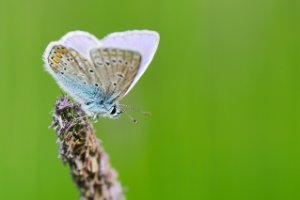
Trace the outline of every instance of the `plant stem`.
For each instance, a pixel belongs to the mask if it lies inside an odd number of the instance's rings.
[[[110,165],[108,156],[101,146],[101,142],[96,137],[95,131],[91,122],[79,105],[71,102],[67,97],[61,97],[56,101],[51,128],[55,129],[57,136],[57,141],[59,145],[59,154],[64,163],[69,165],[70,170],[72,177],[80,192],[80,200],[123,200],[125,199],[123,190],[117,178],[117,173]]]

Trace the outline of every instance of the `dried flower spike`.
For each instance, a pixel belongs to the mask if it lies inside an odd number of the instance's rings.
[[[75,182],[80,192],[80,196],[81,200],[123,200],[125,199],[123,190],[117,178],[117,174],[115,170],[110,167],[108,156],[101,146],[101,142],[96,137],[95,131],[89,119],[81,108],[79,104],[72,103],[67,97],[59,97],[55,105],[55,110],[53,114],[53,121],[51,127],[56,131],[58,144],[60,145],[59,150],[60,157],[64,163],[69,165],[71,174],[74,182]]]

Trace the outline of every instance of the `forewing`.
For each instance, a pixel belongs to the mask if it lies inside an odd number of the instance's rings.
[[[125,95],[129,92],[145,71],[150,63],[156,51],[159,41],[159,36],[157,32],[151,31],[126,31],[128,32],[115,33],[111,34],[104,38],[101,42],[101,47],[114,48],[122,49],[127,50],[132,50],[140,53],[141,57],[141,61],[140,66],[131,84],[127,90],[124,95]]]
[[[136,76],[141,65],[141,53],[134,51],[125,49],[113,48],[96,48],[91,50],[90,55],[92,61],[96,70],[97,77],[101,80],[102,86],[105,92],[105,96],[110,97],[114,100],[120,100],[125,94]]]
[[[49,53],[44,56],[45,61],[47,70],[49,71],[58,83],[62,89],[79,102],[84,103],[94,100],[95,96],[101,92],[101,83],[96,75],[94,66],[86,59],[81,56],[78,52],[71,48],[66,48],[65,46],[58,44],[50,44],[51,46],[47,48]]]
[[[99,41],[96,37],[91,34],[87,32],[79,31],[73,31],[68,33],[60,39],[60,43],[67,48],[77,49],[75,50],[82,56],[86,58],[89,58],[89,53],[90,49],[94,48],[98,46],[99,46]]]

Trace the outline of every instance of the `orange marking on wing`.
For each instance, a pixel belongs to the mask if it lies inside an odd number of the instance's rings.
[[[59,59],[57,58],[53,58],[53,61],[56,63],[60,62],[59,61]]]
[[[61,58],[62,58],[62,54],[60,53],[56,53],[56,57]]]

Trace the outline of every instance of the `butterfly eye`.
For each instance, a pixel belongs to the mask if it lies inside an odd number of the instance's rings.
[[[113,106],[113,108],[110,114],[112,115],[116,114],[117,111],[116,106]]]

